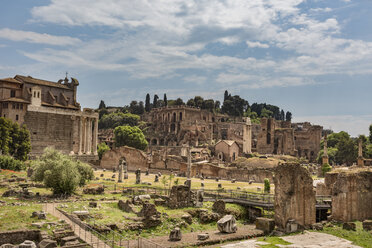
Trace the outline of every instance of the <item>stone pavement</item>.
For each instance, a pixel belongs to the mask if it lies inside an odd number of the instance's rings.
[[[360,246],[352,245],[350,241],[327,234],[316,232],[306,232],[302,234],[280,237],[284,240],[293,244],[288,245],[277,245],[275,246],[286,248],[361,248]],[[256,240],[248,240],[237,243],[222,245],[221,248],[251,248],[262,247],[259,245],[269,244],[265,242],[260,242]]]

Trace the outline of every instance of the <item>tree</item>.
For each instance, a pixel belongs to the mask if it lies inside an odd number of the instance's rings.
[[[153,107],[156,108],[158,107],[158,101],[159,97],[155,94],[154,96],[153,103]]]
[[[0,117],[0,150],[3,155],[10,155],[19,160],[25,161],[27,158],[27,156],[31,149],[30,139],[30,135],[25,125],[23,125],[20,127],[18,123],[14,123],[10,120],[5,118]]]
[[[97,150],[100,161],[101,160],[103,155],[106,151],[110,150],[110,148],[107,144],[103,142],[103,143],[98,144]]]
[[[283,108],[280,113],[280,120],[284,121],[285,119],[285,114]]]
[[[186,104],[186,105],[191,107],[195,107],[195,103],[194,99],[189,99]]]
[[[106,107],[106,106],[103,100],[101,100],[99,105],[99,109],[105,109]]]
[[[264,118],[269,118],[273,117],[273,112],[264,108],[261,112],[261,116],[259,117]]]
[[[127,125],[128,126],[119,126],[114,129],[115,142],[115,146],[118,147],[123,146],[127,146],[142,150],[145,150],[148,144],[142,131],[137,127],[136,126],[132,127]]]
[[[287,121],[291,121],[292,119],[292,113],[288,111],[286,113],[285,120]]]
[[[0,155],[0,169],[5,169],[9,170],[18,171],[25,169],[25,164],[23,161],[17,160],[12,157],[8,155]]]
[[[167,96],[164,92],[163,102],[164,100],[164,106],[168,106]]]
[[[174,104],[174,105],[179,106],[185,105],[182,99],[181,98],[177,98]]]
[[[332,168],[328,163],[324,163],[326,164],[323,164],[321,170],[322,168],[322,173],[324,177],[326,173],[332,170]]]
[[[200,96],[195,96],[194,99],[195,107],[201,108],[203,107],[204,99]]]
[[[216,100],[218,101],[215,101],[215,110],[219,111],[218,110],[220,109],[220,105],[221,105],[220,101]]]
[[[142,101],[138,102],[136,101],[132,101],[130,104],[129,108],[129,112],[133,114],[142,115],[144,112],[145,111],[144,104]]]
[[[164,186],[164,190],[166,191],[166,186],[168,182],[168,176],[167,178],[164,174],[161,179],[161,181]]]
[[[229,94],[227,90],[225,90],[224,94],[224,98],[223,102],[226,102],[224,101],[228,100]]]
[[[134,114],[128,113],[125,114],[121,112],[116,112],[118,113],[111,113],[103,116],[99,121],[99,128],[102,129],[112,129],[118,126],[128,125],[133,126],[134,126],[138,125],[140,118],[139,116]]]
[[[34,171],[33,176],[33,180],[45,183],[45,187],[52,188],[54,194],[70,194],[74,192],[78,186],[83,186],[87,181],[92,180],[94,176],[92,168],[90,166],[79,161],[75,161],[70,157],[52,149],[47,148],[39,159],[33,161],[32,166]]]
[[[346,163],[344,164],[350,165],[354,162],[356,161],[357,155],[357,147],[353,140],[349,137],[347,138],[349,139],[344,138],[340,140],[336,147],[338,151],[336,155],[336,162],[340,164]]]
[[[372,123],[369,127],[369,141],[371,145],[372,143]]]
[[[150,97],[149,93],[147,93],[145,101],[145,111],[148,112],[151,110],[150,101]]]
[[[215,108],[215,103],[213,99],[207,99],[209,100],[205,100],[204,103],[204,108],[210,111],[211,112],[213,112]]]
[[[268,178],[265,178],[264,181],[264,192],[266,193],[270,193],[270,182]]]

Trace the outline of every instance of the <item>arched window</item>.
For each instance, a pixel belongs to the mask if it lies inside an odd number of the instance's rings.
[[[180,112],[179,115],[179,121],[182,121],[182,112]]]

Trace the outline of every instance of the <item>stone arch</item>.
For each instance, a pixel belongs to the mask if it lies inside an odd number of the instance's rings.
[[[224,161],[224,154],[221,152],[219,152],[217,156],[218,158],[218,160],[223,161]]]
[[[157,139],[153,139],[151,143],[153,144],[151,145],[157,145],[158,143]]]
[[[163,146],[165,145],[164,138],[160,139],[160,145]]]
[[[176,127],[174,123],[172,123],[171,126],[171,132],[175,132],[175,127]]]
[[[173,113],[172,122],[176,122],[177,116],[177,114],[175,112]]]
[[[182,117],[182,112],[180,112],[179,115],[179,121],[182,121],[183,115]]]

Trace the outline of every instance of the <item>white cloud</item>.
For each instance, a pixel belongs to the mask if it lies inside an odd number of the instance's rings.
[[[43,33],[43,34],[38,33],[29,31],[14,30],[6,28],[2,28],[4,29],[0,29],[0,38],[6,39],[14,41],[21,41],[33,43],[52,45],[61,46],[72,45],[76,45],[76,44],[81,42],[80,39],[67,36],[56,36]]]
[[[324,129],[331,129],[335,132],[345,131],[349,133],[351,136],[355,137],[361,134],[368,135],[368,129],[372,122],[372,115],[339,115],[331,116],[333,115],[323,116],[295,116],[292,122],[301,122],[308,121],[318,125],[322,125]]]
[[[269,48],[269,45],[267,44],[262,43],[258,42],[245,41],[247,42],[245,43],[249,46],[247,47],[254,48]]]

